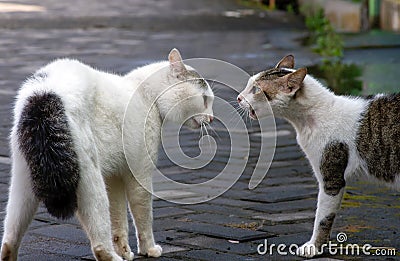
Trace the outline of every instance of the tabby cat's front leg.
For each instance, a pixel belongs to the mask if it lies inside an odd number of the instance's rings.
[[[157,257],[161,256],[162,252],[162,248],[158,245],[156,245],[154,240],[152,224],[153,220],[152,199],[152,194],[148,191],[140,184],[137,181],[132,175],[130,178],[127,178],[127,194],[130,208],[135,224],[138,243],[138,250],[139,254],[151,257]],[[151,178],[146,178],[141,182],[151,182]],[[152,188],[151,184],[143,184],[148,188]]]
[[[305,257],[313,257],[319,255],[323,253],[322,245],[328,243],[332,226],[337,212],[340,206],[344,191],[344,187],[337,195],[333,196],[326,194],[323,189],[319,191],[318,198],[318,204],[316,213],[316,217],[314,223],[313,235],[309,241],[301,246],[297,251],[297,255]]]
[[[319,170],[316,174],[319,182],[319,189],[317,209],[312,238],[298,249],[297,254],[304,257],[312,257],[316,255],[322,254],[323,250],[321,246],[329,241],[330,234],[335,216],[340,207],[344,192],[345,183],[345,179],[344,177],[348,162],[349,153],[347,144],[340,142],[330,142],[324,149]]]

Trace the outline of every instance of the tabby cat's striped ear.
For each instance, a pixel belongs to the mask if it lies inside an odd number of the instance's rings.
[[[284,82],[281,86],[281,91],[287,94],[293,95],[291,94],[293,94],[303,86],[303,84],[302,84],[307,73],[307,69],[305,68],[301,68],[287,75],[280,78],[280,80],[283,80]]]
[[[290,54],[286,56],[279,61],[275,67],[276,68],[286,68],[293,69],[294,67],[295,62],[294,60],[294,56]]]

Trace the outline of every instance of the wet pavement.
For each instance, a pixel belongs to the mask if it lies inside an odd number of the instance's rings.
[[[345,63],[351,63],[356,65],[361,69],[362,73],[360,79],[363,84],[363,89],[362,93],[366,95],[371,94],[393,92],[399,92],[400,88],[398,82],[397,75],[400,64],[400,34],[376,30],[371,30],[371,31],[354,35],[344,35],[343,37],[345,45],[344,60]]]
[[[249,9],[230,0],[218,1],[207,0],[195,1],[174,0],[160,1],[125,1],[121,0],[98,3],[92,0],[83,2],[77,0],[65,2],[53,1],[20,1],[14,2],[41,6],[45,12],[0,13],[0,198],[1,220],[4,219],[10,168],[9,160],[8,133],[11,126],[11,114],[13,99],[17,89],[26,77],[46,63],[60,57],[74,57],[97,68],[122,74],[138,66],[165,58],[171,48],[178,47],[185,58],[203,57],[220,59],[239,66],[250,74],[272,66],[284,55],[291,53],[295,55],[297,66],[309,66],[319,62],[320,58],[307,47],[301,46],[301,39],[308,34],[300,18],[280,11],[271,12]],[[260,149],[260,137],[258,124],[247,122],[248,132],[241,135],[250,139],[250,157],[246,159],[235,158],[237,162],[247,161],[246,170],[232,188],[217,198],[201,204],[181,205],[162,200],[154,200],[154,227],[156,240],[163,246],[164,254],[160,260],[258,260],[266,259],[287,260],[300,259],[293,256],[279,256],[276,252],[271,256],[262,256],[257,253],[257,246],[268,238],[268,244],[301,244],[307,241],[311,235],[316,201],[317,185],[307,161],[296,143],[294,129],[287,123],[279,118],[276,122],[278,131],[277,146],[273,163],[262,183],[255,190],[248,190],[248,184]],[[361,182],[353,182],[349,186],[341,209],[337,216],[331,238],[334,243],[339,232],[347,233],[347,243],[362,245],[368,243],[375,247],[393,247],[400,249],[398,237],[399,219],[399,193],[380,186]],[[60,221],[49,216],[44,209],[40,208],[23,241],[20,251],[20,260],[93,260],[88,240],[76,220]],[[161,150],[158,166],[160,170],[174,180],[189,183],[200,183],[213,177],[228,163],[230,149],[236,150],[247,149],[242,147],[231,148],[222,146],[230,143],[227,131],[222,128],[215,128],[216,134],[212,134],[220,145],[215,160],[202,169],[194,171],[175,166]],[[389,54],[392,63],[398,63],[398,45],[383,49],[376,47],[358,49],[359,44],[353,44],[344,54],[360,63],[368,64],[370,58],[364,52]],[[182,150],[195,153],[199,132],[182,130],[180,139]],[[235,100],[236,92],[216,86],[216,96],[229,101]],[[338,254],[330,258],[349,260],[377,260],[376,256],[347,256]],[[130,246],[136,251],[136,241],[132,227],[130,234]],[[172,193],[168,190],[169,196],[177,198],[187,196],[179,192]],[[390,261],[397,258],[385,257]]]

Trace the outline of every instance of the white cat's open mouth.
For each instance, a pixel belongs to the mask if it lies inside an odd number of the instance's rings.
[[[201,126],[201,125],[194,117],[192,118],[191,119],[193,123],[193,128],[200,128]]]

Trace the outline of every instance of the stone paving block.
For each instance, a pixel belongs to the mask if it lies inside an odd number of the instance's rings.
[[[3,166],[0,166],[0,170],[3,170],[7,167],[5,166],[10,166],[12,162],[11,158],[9,157],[5,157],[7,156],[0,155],[0,164]]]
[[[297,200],[309,198],[315,198],[317,195],[317,190],[314,186],[310,187],[305,185],[299,185],[297,186],[288,186],[272,187],[263,189],[265,193],[256,193],[252,195],[244,197],[242,198],[245,200],[259,202],[273,203],[293,200]]]
[[[307,259],[310,261],[342,261],[343,259],[332,258],[328,257],[316,257],[318,258]],[[353,260],[363,260],[363,257],[354,257]],[[326,254],[321,255],[323,256]]]
[[[0,210],[4,210],[5,212],[5,207],[8,201],[8,193],[3,193],[1,194],[0,195],[0,199],[1,205],[4,207]],[[0,184],[0,188],[2,191],[6,191],[9,186],[7,185],[9,184]]]
[[[280,147],[289,146],[297,145],[298,144],[295,138],[290,139],[286,138],[280,138],[278,137],[277,139],[276,146]]]
[[[236,199],[227,198],[223,197],[219,197],[207,202],[214,205],[224,205],[236,207],[241,207],[244,205],[242,204],[247,204],[248,202]],[[239,183],[241,183],[242,182],[238,182],[233,186],[235,186]],[[244,183],[247,185],[249,184]]]
[[[311,234],[313,233],[299,233],[295,234],[283,235],[281,236],[268,238],[266,239],[269,245],[272,244],[277,244],[275,245],[281,244],[285,244],[288,246],[291,244],[295,244],[299,246],[303,245],[306,242],[311,238]]]
[[[305,157],[304,153],[303,153],[299,151],[292,151],[288,152],[286,151],[284,152],[276,151],[273,158],[274,161],[285,160],[293,160],[304,159]]]
[[[160,219],[154,219],[153,222],[153,230],[156,231],[164,231],[174,229],[179,227],[187,221],[185,218],[179,219],[174,219],[166,218]]]
[[[47,222],[53,224],[59,224],[60,222],[61,221],[52,216],[46,211],[44,212],[36,212],[38,213],[34,216],[34,220],[35,219],[39,221]]]
[[[174,207],[166,207],[164,208],[158,208],[156,213],[154,213],[154,218],[160,218],[167,217],[178,216],[183,215],[181,216],[186,216],[191,213],[193,213],[193,211],[188,210],[180,208]]]
[[[7,185],[1,185],[0,188],[0,195],[4,195],[4,199],[7,199],[8,201],[8,196],[7,198],[9,190],[9,189]]]
[[[296,144],[296,145],[281,147],[277,147],[276,150],[277,153],[290,152],[296,152],[301,153],[299,152],[304,153],[301,150],[300,146]],[[282,126],[279,126],[279,129],[282,129]]]
[[[184,251],[188,251],[189,249],[184,247],[172,245],[164,244],[162,245],[163,251],[163,255],[170,253],[172,253]]]
[[[171,257],[162,256],[158,258],[157,259],[157,260],[164,261],[176,261],[183,260],[179,258],[179,259]],[[144,256],[143,259],[145,259]]]
[[[92,256],[94,255],[85,255],[87,256],[83,256],[82,255],[81,260],[92,261],[96,261],[96,259]]]
[[[305,171],[303,171],[302,167],[307,167],[307,171],[304,172],[309,172],[313,170],[312,169],[310,165],[308,160],[301,159],[297,159],[295,160],[287,160],[273,161],[271,165],[271,168],[280,168],[291,167],[291,169],[299,167],[302,171],[303,172]]]
[[[78,257],[76,257],[63,255],[57,254],[52,254],[48,253],[44,254],[42,252],[38,251],[37,253],[31,253],[23,255],[19,255],[18,258],[19,261],[30,261],[34,260],[47,261],[78,261],[82,259]]]
[[[246,209],[248,209],[258,211],[265,213],[269,213],[292,212],[294,211],[316,209],[317,203],[316,197],[315,199],[306,199],[300,200],[286,201],[274,203],[262,203],[254,205],[254,204],[245,208]]]
[[[198,221],[206,223],[212,223],[227,226],[239,225],[242,224],[254,222],[259,222],[259,220],[252,220],[234,215],[230,214],[224,214],[226,215],[211,213],[197,213],[186,216],[189,220],[191,220]]]
[[[224,196],[235,199],[242,199],[246,200],[247,197],[249,197],[255,193],[253,192],[248,189],[243,190],[243,189],[240,190],[231,189],[224,193]]]
[[[228,206],[215,205],[207,203],[204,203],[192,205],[187,205],[183,206],[183,208],[193,210],[198,212],[217,213],[225,215],[231,215],[229,214],[240,216],[248,216],[252,214],[254,214],[254,212],[249,210],[244,210],[240,208],[236,207]]]
[[[213,238],[205,236],[198,236],[193,238],[188,239],[184,239],[173,242],[176,243],[186,245],[192,245],[200,248],[201,249],[213,249],[224,252],[241,254],[242,255],[257,254],[257,247],[262,241],[259,240],[250,242],[239,243],[235,241],[230,241],[225,239]]]
[[[41,236],[61,239],[70,241],[79,242],[83,242],[88,243],[89,241],[86,235],[82,229],[75,226],[70,225],[66,224],[62,224],[58,225],[52,225],[32,230],[31,229],[31,233],[40,235]]]
[[[39,228],[46,226],[46,227],[50,225],[50,223],[37,220],[34,219],[29,226],[29,230],[31,230]]]
[[[43,254],[54,254],[67,255],[77,257],[91,254],[91,250],[89,242],[85,243],[75,243],[66,240],[53,237],[36,235],[32,233],[28,233],[24,238],[21,247],[20,251],[21,255],[30,253],[33,251],[43,251]]]
[[[267,214],[254,216],[254,218],[261,219],[267,221],[271,224],[286,223],[291,223],[300,222],[308,220],[314,220],[315,216],[315,211],[301,211],[297,212],[285,213],[271,214]]]
[[[311,176],[309,177],[300,177],[297,176],[293,177],[267,177],[266,181],[264,184],[268,186],[274,186],[292,184],[300,184],[304,183],[317,185],[316,184],[317,182],[315,178]]]
[[[155,240],[158,242],[162,242],[170,244],[174,244],[175,241],[183,239],[188,239],[192,237],[196,236],[196,234],[185,232],[177,231],[177,229],[171,229],[173,230],[169,230],[155,231],[154,234]],[[133,240],[132,243],[136,242],[136,236],[133,230],[135,229],[132,229],[131,234],[130,232],[129,238]]]
[[[0,173],[5,176],[9,176],[9,175],[8,171],[11,170],[11,163],[8,157],[4,157],[6,158],[2,161],[6,161],[6,163],[0,163],[0,171],[4,172],[6,173]]]
[[[208,250],[194,250],[175,253],[167,254],[167,256],[175,257],[179,257],[180,259],[187,260],[220,260],[243,261],[243,256],[241,255],[237,255],[220,252],[206,249]]]
[[[178,230],[181,231],[191,232],[218,238],[222,238],[230,240],[236,240],[240,242],[255,240],[262,238],[267,238],[272,236],[270,233],[255,231],[244,229],[239,229],[228,227],[221,226],[217,225],[190,222],[179,227]]]
[[[164,200],[161,200],[156,198],[154,199],[153,200],[153,208],[159,208],[168,207],[172,207],[179,206],[175,203]]]
[[[266,224],[261,227],[260,230],[270,232],[274,234],[280,235],[284,235],[295,234],[305,232],[309,233],[312,232],[313,228],[313,223],[311,220],[308,222],[303,223],[285,224],[276,224],[271,226],[271,225]]]
[[[163,199],[175,199],[186,198],[190,198],[194,196],[198,196],[194,193],[189,191],[175,190],[169,189],[171,190],[167,190],[157,191],[157,195],[158,195]]]
[[[10,176],[6,175],[1,175],[0,178],[0,186],[5,185],[8,189],[10,181]],[[5,199],[7,199],[8,194],[3,194],[0,196],[0,200]],[[8,173],[8,171],[4,171],[4,172],[2,170],[2,174],[3,173]]]

